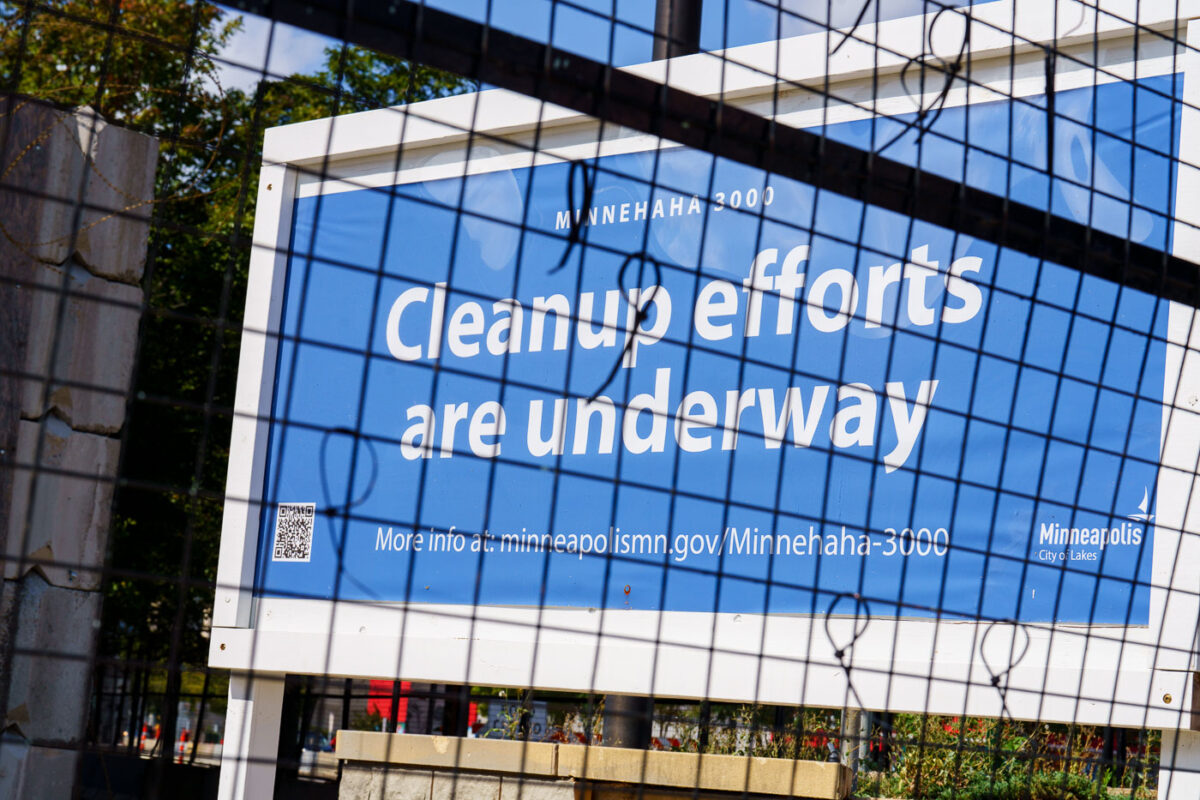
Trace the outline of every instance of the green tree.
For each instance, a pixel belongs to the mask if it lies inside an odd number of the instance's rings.
[[[221,87],[218,59],[242,22],[211,3],[178,0],[52,0],[37,5],[0,1],[0,79],[5,89],[67,106],[90,105],[111,121],[159,137],[161,148],[144,288],[147,304],[114,523],[102,629],[102,653],[134,662],[204,665],[215,576],[256,183],[264,130],[268,127],[447,95],[475,88],[461,77],[354,47],[330,47],[324,51],[324,66],[313,74],[261,80],[253,90]],[[162,707],[170,736],[181,677],[168,672]]]

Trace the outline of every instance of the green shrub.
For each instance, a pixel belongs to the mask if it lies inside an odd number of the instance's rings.
[[[1095,782],[1081,775],[1061,773],[1037,773],[1030,776],[1012,776],[1000,781],[993,782],[977,777],[962,788],[944,788],[933,796],[936,800],[1093,800],[1098,797],[1107,799],[1109,795],[1097,786]]]
[[[1027,765],[1037,748],[1038,726],[1034,724],[978,718],[965,718],[898,714],[894,717],[893,778],[904,797],[925,798],[956,798],[970,786],[984,781],[992,785],[998,785],[1027,772]]]

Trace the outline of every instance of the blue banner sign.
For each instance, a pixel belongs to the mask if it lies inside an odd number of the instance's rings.
[[[1167,304],[1154,298],[701,153],[676,148],[529,167],[297,199],[276,377],[257,582],[260,595],[431,603],[626,608],[749,613],[823,613],[841,592],[861,595],[875,615],[1147,624],[1157,466],[1162,430]],[[829,136],[876,149],[898,135],[886,154],[1158,247],[1169,246],[1176,81],[1169,77],[1058,93],[1053,138],[1042,98],[945,109],[922,137],[901,118],[846,122],[825,129]]]

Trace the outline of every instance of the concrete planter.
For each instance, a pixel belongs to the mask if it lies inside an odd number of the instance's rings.
[[[595,800],[682,797],[788,797],[842,800],[849,795],[852,780],[849,769],[840,764],[780,759],[635,750],[573,745],[351,731],[337,732],[337,756],[346,762],[339,795],[342,800]]]

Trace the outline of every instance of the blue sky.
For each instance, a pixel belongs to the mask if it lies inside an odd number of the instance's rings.
[[[655,3],[650,0],[572,0],[557,3],[546,0],[427,0],[428,5],[479,21],[489,20],[493,26],[539,41],[551,41],[557,46],[599,60],[624,65],[650,61]],[[827,26],[850,27],[863,6],[851,0],[705,0],[700,43],[704,49],[718,49],[819,31]],[[248,15],[243,17],[244,27],[223,53],[222,84],[246,88],[253,85],[264,69],[273,76],[312,72],[323,64],[323,48],[337,41],[285,25],[277,25],[272,39],[270,22]],[[869,0],[865,21],[896,18],[935,10],[941,6],[931,0]],[[964,0],[944,0],[950,5],[964,5]]]

